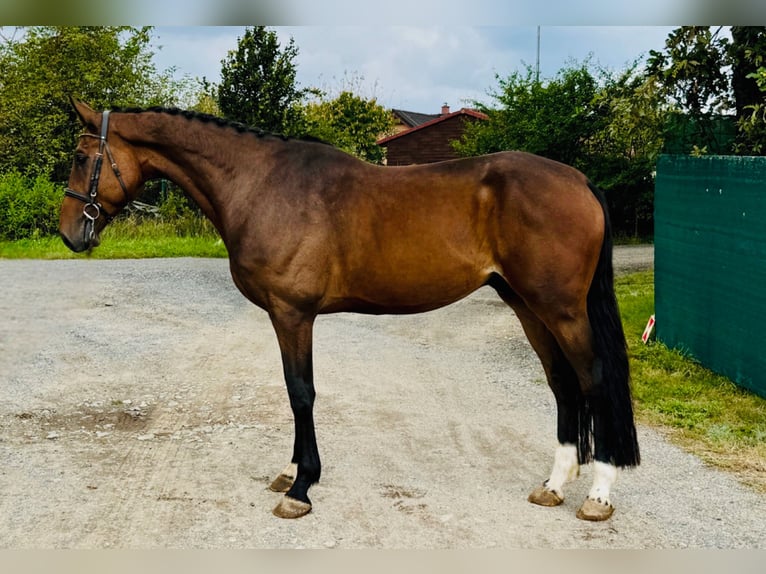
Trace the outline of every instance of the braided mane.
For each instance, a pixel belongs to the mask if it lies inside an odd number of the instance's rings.
[[[302,141],[319,143],[327,145],[332,145],[314,136],[304,136],[297,138],[269,132],[238,122],[210,114],[196,111],[182,109],[174,107],[153,106],[148,108],[132,107],[116,107],[111,110],[115,113],[134,113],[138,114],[147,112],[168,114],[174,116],[181,116],[190,121],[199,121],[206,124],[211,124],[223,128],[230,128],[235,130],[239,133],[248,133],[256,136],[260,138],[265,137],[275,137],[280,138],[286,141],[294,139]]]

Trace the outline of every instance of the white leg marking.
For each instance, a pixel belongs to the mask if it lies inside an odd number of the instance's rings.
[[[298,467],[297,463],[290,462],[284,469],[281,474],[290,478],[295,479],[297,476]]]
[[[617,478],[617,468],[613,465],[606,463],[594,461],[594,478],[593,483],[588,495],[588,498],[606,506],[612,505],[609,498],[611,489]]]
[[[560,444],[557,448],[554,457],[554,463],[550,477],[545,484],[546,488],[554,492],[563,499],[563,484],[576,478],[579,472],[579,466],[576,446],[569,444]]]

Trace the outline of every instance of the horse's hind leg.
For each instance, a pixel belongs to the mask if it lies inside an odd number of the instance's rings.
[[[579,476],[579,466],[577,445],[578,433],[578,412],[580,399],[579,387],[577,377],[552,334],[542,322],[527,309],[516,306],[515,311],[522,324],[526,335],[541,361],[550,387],[553,391],[557,406],[557,431],[558,445],[554,455],[553,467],[547,480],[530,494],[528,498],[529,502],[544,506],[556,506],[564,501],[564,484]]]
[[[579,385],[576,374],[561,350],[554,336],[546,326],[509,287],[503,280],[496,275],[489,282],[508,305],[512,307],[523,328],[530,343],[541,361],[549,385],[553,392],[557,405],[557,436],[559,444],[555,452],[553,466],[549,477],[527,497],[530,502],[543,506],[557,506],[564,501],[564,484],[579,476],[579,466],[577,445],[578,433],[578,417],[580,398]]]
[[[617,467],[615,463],[615,449],[607,420],[610,415],[609,410],[612,406],[606,396],[601,371],[601,359],[594,356],[592,331],[586,312],[573,316],[567,317],[555,323],[554,332],[557,340],[579,382],[579,397],[577,409],[575,433],[579,435],[578,445],[580,462],[586,462],[594,458],[594,474],[593,483],[585,501],[577,513],[577,518],[594,521],[606,520],[612,515],[614,508],[610,500],[611,489],[617,477]],[[591,454],[591,436],[593,444],[593,451]]]
[[[549,478],[528,497],[529,502],[544,506],[556,506],[564,501],[564,484],[578,476],[580,465],[595,457],[593,484],[585,501],[577,513],[578,518],[588,520],[606,520],[614,511],[610,499],[610,492],[617,476],[617,469],[614,463],[614,450],[606,421],[607,400],[602,396],[603,389],[595,358],[587,310],[563,312],[556,317],[546,309],[531,310],[499,277],[489,282],[514,310],[533,348],[540,359],[557,405],[557,435],[559,444],[555,452],[553,466]],[[592,453],[591,437],[596,449]]]

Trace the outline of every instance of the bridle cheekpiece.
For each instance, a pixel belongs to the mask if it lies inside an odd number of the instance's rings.
[[[91,174],[88,194],[84,195],[67,187],[64,195],[84,202],[83,214],[86,219],[86,225],[85,234],[88,239],[93,239],[95,232],[95,222],[103,213],[108,223],[112,221],[115,215],[108,213],[97,199],[99,179],[105,150],[114,173],[121,187],[127,203],[129,200],[129,194],[115,161],[107,140],[109,118],[110,110],[105,110],[102,115],[101,136],[85,133],[79,137],[99,137],[99,150],[95,157],[95,163]]]

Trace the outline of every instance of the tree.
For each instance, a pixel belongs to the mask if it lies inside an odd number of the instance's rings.
[[[685,143],[684,152],[696,150],[702,153],[722,153],[728,150],[729,138],[722,126],[720,115],[732,109],[732,96],[728,68],[729,41],[722,33],[722,27],[684,26],[672,31],[666,40],[665,50],[661,52],[651,50],[647,65],[647,74],[660,88],[663,95],[676,105],[678,113],[672,116],[668,131],[670,136],[674,132],[683,132],[680,137]]]
[[[586,168],[588,162],[584,154],[583,142],[589,139],[596,131],[599,119],[593,113],[592,103],[597,91],[597,82],[587,64],[561,69],[555,78],[547,82],[538,81],[534,70],[528,65],[525,74],[514,72],[504,79],[496,75],[500,90],[489,92],[499,106],[495,108],[475,102],[475,106],[489,116],[489,121],[469,123],[461,141],[454,145],[460,155],[476,155],[503,150],[521,150],[540,155],[580,168]]]
[[[603,84],[593,102],[597,115],[606,119],[601,127],[587,143],[590,148],[591,168],[589,175],[606,193],[612,219],[622,232],[636,236],[652,234],[653,218],[654,184],[653,173],[664,143],[663,132],[671,110],[660,94],[658,86],[651,79],[647,81],[637,62],[617,76],[605,73]]]
[[[731,29],[732,39],[730,54],[732,70],[732,86],[737,114],[738,133],[734,149],[735,153],[745,155],[766,155],[766,27],[733,26]]]
[[[0,69],[4,70],[0,83],[0,157],[0,173],[16,170],[30,176],[44,175],[58,181],[65,179],[69,169],[74,141],[81,128],[69,102],[69,94],[84,99],[97,107],[106,108],[123,105],[167,105],[173,102],[177,92],[169,70],[159,75],[152,62],[152,53],[149,49],[152,28],[47,26],[13,30],[3,29],[0,40]]]
[[[265,26],[246,28],[244,35],[238,39],[237,49],[230,51],[222,63],[221,82],[218,88],[218,106],[225,117],[266,131],[291,135],[298,134],[303,130],[299,104],[308,91],[296,88],[296,67],[293,61],[299,52],[292,38],[282,50],[275,32],[267,30]]]
[[[648,74],[654,77],[667,95],[678,103],[684,111],[696,118],[714,113],[728,110],[731,106],[729,83],[726,72],[728,40],[721,35],[722,26],[714,30],[705,26],[682,26],[671,32],[666,40],[665,52],[651,50],[647,65]]]
[[[390,132],[394,124],[394,119],[391,113],[377,103],[376,98],[366,99],[345,89],[336,97],[330,100],[322,100],[307,104],[305,108],[305,117],[307,134],[321,139],[361,159],[374,163],[382,163],[384,151],[375,141],[382,136]]]
[[[656,81],[670,101],[676,103],[677,113],[672,114],[666,130],[669,142],[676,141],[668,151],[687,153],[732,153],[754,155],[766,154],[766,118],[764,114],[766,95],[758,81],[758,71],[766,60],[766,27],[742,26],[731,26],[731,42],[724,36],[723,27],[686,26],[673,30],[666,40],[666,49],[662,52],[651,51],[647,69],[647,74]]]
[[[755,80],[761,94],[760,102],[746,107],[752,112],[740,118],[738,123],[739,131],[739,139],[735,147],[736,153],[751,155],[766,155],[766,67],[762,66],[748,76]]]
[[[220,116],[222,114],[216,98],[217,87],[204,77],[199,82],[199,88],[196,92],[196,100],[188,108],[202,113]]]
[[[633,235],[651,234],[654,166],[662,144],[662,130],[667,112],[655,84],[645,81],[636,64],[618,75],[606,70],[591,71],[590,64],[586,63],[562,68],[553,79],[538,82],[534,71],[528,66],[525,75],[515,72],[505,79],[498,77],[499,89],[491,93],[498,107],[476,104],[491,119],[469,125],[463,139],[454,145],[461,155],[475,155],[504,150],[522,150],[540,155],[577,167],[605,191],[615,229],[622,233]]]
[[[732,41],[729,50],[729,56],[731,60],[731,83],[737,117],[741,117],[747,113],[747,106],[759,103],[762,97],[761,91],[758,86],[756,80],[750,76],[759,66],[764,64],[764,59],[766,55],[766,27],[744,26],[731,26]]]

